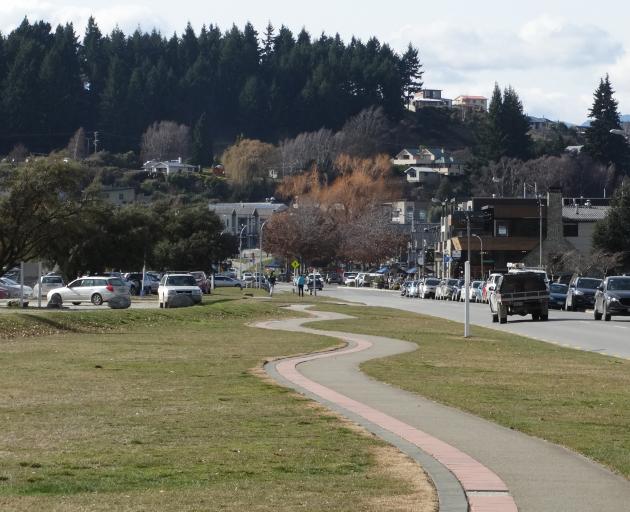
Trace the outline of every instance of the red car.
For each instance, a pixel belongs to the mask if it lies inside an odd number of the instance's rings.
[[[9,295],[9,294],[8,290],[2,287],[0,287],[0,299],[7,299]]]
[[[203,271],[194,271],[190,273],[195,279],[197,285],[201,289],[204,294],[210,293],[211,282]]]

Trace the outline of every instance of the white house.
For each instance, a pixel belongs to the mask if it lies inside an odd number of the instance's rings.
[[[445,176],[458,176],[463,174],[464,170],[464,163],[457,160],[443,148],[433,148],[422,147],[418,148],[404,148],[391,160],[393,165],[412,166],[432,169]]]
[[[167,176],[184,172],[188,173],[201,171],[199,166],[182,163],[182,159],[181,157],[176,160],[163,161],[151,160],[144,163],[143,168],[148,174],[154,175],[163,174]]]
[[[437,183],[441,174],[438,169],[427,167],[416,166],[412,166],[405,170],[404,172],[406,176],[407,182],[412,183],[426,184],[429,183]]]

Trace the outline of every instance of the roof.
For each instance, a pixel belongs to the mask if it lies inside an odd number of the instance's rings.
[[[209,210],[219,214],[227,214],[231,215],[233,213],[247,215],[252,215],[255,211],[260,212],[274,213],[275,212],[281,212],[288,209],[287,205],[281,203],[256,202],[258,203],[219,203],[209,204]]]
[[[563,206],[562,213],[563,220],[567,220],[577,222],[595,222],[604,219],[610,208],[609,206],[592,206],[588,207],[584,206],[574,206]]]
[[[543,117],[541,118],[532,116],[528,116],[528,119],[530,123],[553,123],[553,121]]]
[[[404,173],[406,174],[411,171],[426,173],[430,174],[439,173],[437,169],[435,168],[426,167],[412,166],[405,170]]]
[[[457,99],[474,99],[487,100],[487,98],[483,96],[465,95],[461,95],[456,98]]]

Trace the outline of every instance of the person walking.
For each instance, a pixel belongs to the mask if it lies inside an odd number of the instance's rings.
[[[269,285],[269,295],[272,296],[273,296],[274,286],[275,288],[276,279],[275,275],[272,271],[268,279]]]
[[[297,282],[298,288],[298,295],[301,297],[305,296],[304,295],[304,287],[306,279],[305,279],[304,275],[300,275]]]

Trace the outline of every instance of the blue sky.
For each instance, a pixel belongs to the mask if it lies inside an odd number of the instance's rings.
[[[108,33],[117,23],[126,33],[140,26],[148,31],[155,26],[165,34],[181,33],[188,21],[197,29],[203,24],[213,23],[223,28],[251,21],[261,33],[269,20],[277,27],[283,24],[296,31],[304,27],[313,35],[340,33],[346,41],[353,35],[365,39],[372,35],[402,51],[409,42],[418,47],[425,71],[424,81],[427,87],[444,89],[444,96],[454,97],[460,94],[479,94],[489,96],[495,81],[502,86],[511,85],[518,91],[528,114],[579,123],[586,119],[592,96],[601,76],[609,72],[622,113],[630,114],[630,31],[626,22],[630,17],[630,3],[614,0],[587,1],[581,0],[530,0],[516,3],[496,0],[479,0],[475,2],[459,0],[426,1],[416,0],[346,2],[329,0],[302,2],[279,0],[258,1],[160,0],[0,0],[0,30],[6,32],[14,28],[26,14],[31,20],[44,19],[54,24],[72,20],[78,33],[82,33],[89,15],[93,14],[102,30]]]

